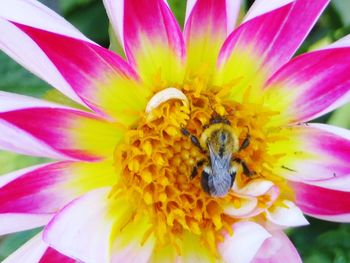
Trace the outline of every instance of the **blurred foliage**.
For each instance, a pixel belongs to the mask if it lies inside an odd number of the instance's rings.
[[[350,262],[350,225],[327,222],[309,218],[311,225],[306,227],[290,230],[290,236],[306,263],[343,263]],[[101,0],[41,0],[63,16],[91,39],[106,47],[110,46],[108,34],[109,23]],[[298,54],[326,45],[350,33],[350,0],[332,0],[332,4],[327,9],[298,52]],[[8,91],[38,97],[43,97],[47,99],[65,103],[72,103],[66,100],[58,99],[57,93],[47,84],[25,70],[2,53],[0,53],[0,90]],[[28,166],[48,161],[47,159],[23,156],[6,152],[0,152],[0,175],[5,173]],[[0,238],[0,260],[22,244],[39,230],[32,230]],[[347,105],[335,112],[317,120],[321,122],[326,122],[343,127],[350,128],[350,105]],[[183,26],[185,11],[185,0],[167,0],[181,25]],[[115,39],[111,44],[112,50],[121,50],[117,45]],[[251,5],[252,1],[248,0],[244,5],[246,9]]]

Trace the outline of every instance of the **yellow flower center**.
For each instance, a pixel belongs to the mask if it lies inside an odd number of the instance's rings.
[[[188,100],[189,105],[178,99],[171,99],[164,102],[147,114],[133,127],[126,134],[124,142],[116,147],[115,158],[116,167],[121,175],[121,179],[112,192],[112,196],[126,196],[137,215],[149,218],[152,222],[152,226],[146,234],[144,240],[145,242],[150,234],[155,234],[158,248],[170,244],[181,254],[181,240],[185,231],[198,235],[205,246],[209,248],[215,256],[218,242],[222,241],[225,233],[232,234],[232,224],[242,219],[225,213],[225,207],[232,206],[237,209],[245,205],[245,198],[231,190],[224,197],[215,197],[204,191],[201,185],[201,175],[203,167],[198,166],[198,175],[192,179],[193,169],[199,160],[206,160],[206,165],[210,166],[209,153],[193,144],[190,137],[184,135],[180,130],[185,128],[190,134],[199,138],[207,128],[214,115],[219,116],[228,121],[241,146],[249,136],[249,145],[245,148],[232,154],[232,159],[238,158],[243,160],[251,175],[245,174],[242,165],[234,164],[238,167],[235,184],[242,187],[252,180],[262,178],[272,181],[280,187],[284,187],[284,181],[276,177],[270,169],[278,156],[272,156],[268,154],[268,144],[277,139],[273,128],[269,127],[268,123],[269,118],[276,113],[267,110],[262,104],[240,103],[226,100],[224,94],[208,90],[193,89],[192,86],[186,85],[180,88]],[[268,195],[258,196],[258,206],[263,208],[270,201]]]

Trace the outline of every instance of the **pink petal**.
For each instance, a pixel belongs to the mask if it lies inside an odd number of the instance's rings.
[[[276,207],[270,211],[271,210],[266,210],[266,216],[269,221],[276,225],[284,227],[294,227],[299,226],[308,225],[309,223],[304,216],[302,212],[294,203],[290,201],[284,200],[283,205],[284,206],[280,206]]]
[[[185,25],[188,21],[190,16],[199,11],[194,9],[201,5],[208,11],[214,12],[218,12],[224,19],[225,24],[221,24],[222,21],[218,21],[222,27],[226,28],[227,35],[231,33],[235,26],[239,13],[241,2],[241,0],[233,0],[217,1],[217,3],[210,0],[188,0],[187,3],[186,12]],[[213,15],[213,13],[209,13],[205,14],[203,13],[199,14],[198,12],[198,19],[203,19],[203,23],[206,19],[206,22],[210,22],[205,16]],[[209,18],[213,19],[214,17]]]
[[[8,92],[0,91],[0,112],[14,111],[15,110],[31,108],[52,108],[69,109],[73,109],[68,107],[47,101],[35,98]]]
[[[350,46],[341,48],[332,48],[311,52],[297,57],[285,65],[269,80],[265,89],[271,96],[267,102],[267,105],[274,105],[275,109],[280,104],[284,109],[281,118],[293,123],[304,122],[308,121],[325,114],[350,101],[350,77],[348,73],[350,70]]]
[[[0,8],[0,49],[16,60],[20,64],[52,85],[77,102],[82,103],[80,99],[46,56],[35,43],[20,30],[11,23],[9,21],[43,29],[52,32],[72,37],[86,41],[90,41],[79,32],[79,31],[57,14],[42,4],[37,1],[29,0],[4,0]]]
[[[62,17],[38,1],[32,0],[3,0],[2,2],[3,4],[0,10],[0,17],[14,22],[28,25],[33,27],[40,28],[44,30],[68,36],[87,41],[90,41],[72,25]]]
[[[161,79],[170,82],[164,85],[168,86],[172,83],[179,83],[183,77],[183,62],[185,55],[185,46],[180,28],[175,18],[164,0],[125,0],[121,1],[107,0],[103,0],[117,36],[119,36],[127,57],[130,63],[137,68],[140,74],[146,82],[152,85],[159,85],[159,82],[155,83],[155,79]]]
[[[244,18],[244,22],[248,22],[247,21],[264,14],[280,8],[291,3],[295,2],[295,0],[276,0],[272,1],[260,0],[255,0],[251,7],[249,9],[245,17]]]
[[[110,241],[114,217],[110,216],[108,196],[111,188],[103,188],[92,191],[81,197],[73,201],[57,214],[51,222],[47,226],[44,231],[44,240],[52,247],[58,251],[66,255],[84,262],[110,262]]]
[[[264,244],[260,247],[259,251],[251,263],[282,263],[280,262],[289,263],[303,263],[296,249],[285,234],[281,231],[272,232],[273,236],[265,240]]]
[[[346,35],[346,36],[338,40],[332,44],[321,49],[337,48],[340,47],[349,47],[350,45],[350,35]]]
[[[136,73],[119,57],[113,53],[93,43],[83,40],[47,31],[16,22],[4,20],[0,18],[0,28],[5,32],[11,32],[9,36],[0,36],[0,43],[4,43],[0,47],[14,59],[19,62],[25,67],[76,101],[81,102],[102,115],[107,115],[122,122],[131,123],[135,118],[135,112],[142,112],[146,104],[146,98],[150,91],[141,87],[138,82]],[[6,48],[11,46],[11,52]]]
[[[309,184],[322,187],[325,188],[342,191],[346,192],[350,192],[350,174],[347,175],[339,177],[335,177],[327,179],[323,179],[310,181],[305,181]]]
[[[35,226],[44,222],[48,219],[47,214],[51,214],[56,212],[73,199],[95,188],[111,185],[115,183],[116,177],[112,164],[102,163],[86,163],[64,162],[58,162],[25,169],[12,173],[0,176],[0,213],[2,218],[13,218],[19,222],[22,217],[30,219],[27,223],[23,222],[23,227],[19,224],[18,228]],[[43,217],[35,216],[35,214],[43,214]],[[15,232],[17,229],[14,224],[13,226]]]
[[[303,212],[314,217],[332,221],[350,222],[350,192],[339,191],[325,188],[305,183],[299,182],[291,182],[291,186],[293,187],[295,195],[295,201],[297,206],[301,208]]]
[[[290,139],[284,143],[280,142],[270,145],[270,152],[273,154],[286,154],[279,159],[275,166],[275,172],[294,181],[315,181],[336,178],[340,178],[347,177],[350,173],[350,169],[349,165],[350,159],[350,131],[345,129],[323,124],[310,124],[306,125],[294,126],[289,128],[289,133],[285,133]]]
[[[217,80],[219,85],[227,85],[233,82],[236,89],[244,93],[247,87],[253,89],[255,93],[260,93],[264,83],[269,77],[292,57],[307,35],[323,10],[330,0],[318,0],[314,1],[298,0],[292,1],[278,0],[276,1],[258,1],[251,14],[248,13],[248,17],[245,22],[232,33],[225,42],[220,52],[218,62],[219,70]]]
[[[113,154],[115,145],[121,137],[122,133],[115,128],[112,124],[92,114],[77,110],[30,98],[23,96],[0,93],[0,148],[24,154],[62,159],[71,159],[94,160],[106,157],[110,158]]]
[[[48,248],[45,252],[43,256],[38,263],[73,263],[77,262],[77,261],[62,254],[55,250],[51,248]]]
[[[14,24],[29,36],[42,50],[56,67],[65,79],[84,102],[91,108],[97,112],[111,116],[121,121],[125,118],[124,115],[130,115],[131,110],[135,112],[144,110],[147,97],[150,91],[141,86],[138,80],[138,76],[131,67],[118,56],[106,49],[85,41],[80,40],[48,32],[42,30],[19,24]]]
[[[6,263],[10,263],[29,262],[39,262],[41,258],[44,254],[48,247],[49,246],[43,242],[42,237],[42,232],[38,234],[23,245],[12,254],[3,261],[1,262]]]
[[[208,66],[210,70],[214,70],[219,50],[227,36],[231,33],[234,28],[240,8],[240,0],[196,0],[194,1],[188,1],[187,5],[185,27],[184,31],[186,46],[187,44],[188,63],[187,67],[191,70],[195,70],[199,67]]]
[[[53,216],[52,214],[33,214],[25,213],[27,214],[19,213],[3,213],[5,214],[0,214],[0,235],[4,235],[12,233],[36,228],[45,225],[49,222]]]
[[[1,119],[0,116],[0,148],[7,150],[29,155],[49,157],[60,159],[70,158],[63,153],[56,150],[46,143],[32,135],[25,132],[19,128]],[[15,111],[20,109],[35,108],[47,108],[70,109],[60,105],[45,101],[21,95],[4,92],[0,92],[0,114],[9,111]]]
[[[218,247],[220,253],[222,257],[225,262],[248,263],[252,260],[258,251],[265,240],[271,236],[263,227],[258,224],[251,222],[241,222],[233,225],[233,236],[226,235],[224,242],[220,243]]]

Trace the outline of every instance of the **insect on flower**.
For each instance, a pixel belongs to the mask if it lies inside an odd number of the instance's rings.
[[[229,120],[222,116],[215,114],[211,119],[209,124],[203,127],[205,128],[199,139],[184,128],[181,129],[182,134],[190,138],[192,143],[202,151],[206,151],[208,156],[208,160],[204,159],[199,160],[193,168],[191,175],[192,180],[198,173],[198,169],[204,165],[204,168],[201,175],[201,185],[204,191],[210,194],[210,195],[220,197],[225,196],[233,185],[237,171],[238,165],[242,165],[244,174],[251,177],[252,173],[243,160],[234,157],[234,154],[238,151],[243,150],[249,146],[250,140],[249,133],[240,146],[237,135],[233,129]]]
[[[0,92],[0,149],[28,155],[51,158],[51,162],[13,172],[0,177],[0,235],[41,227],[42,231],[7,258],[4,262],[66,262],[107,263],[130,262],[152,263],[173,262],[278,263],[282,261],[298,263],[302,260],[282,229],[309,224],[304,214],[327,220],[350,223],[350,190],[348,186],[350,171],[350,131],[329,125],[317,124],[302,125],[350,101],[350,36],[346,37],[329,46],[293,57],[330,0],[257,0],[237,26],[240,0],[188,0],[183,30],[165,0],[103,0],[113,31],[123,49],[122,56],[91,41],[60,16],[35,0],[2,0],[0,6],[0,49],[76,103],[63,104],[6,92]]]

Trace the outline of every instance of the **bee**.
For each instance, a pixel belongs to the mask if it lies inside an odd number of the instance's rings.
[[[203,190],[212,196],[217,197],[222,197],[226,195],[233,185],[238,169],[239,165],[241,165],[243,169],[243,173],[250,177],[253,173],[249,169],[244,161],[238,158],[234,158],[234,154],[248,147],[250,142],[250,137],[249,132],[240,146],[238,138],[229,120],[216,114],[210,121],[208,125],[204,126],[204,130],[199,139],[184,128],[181,129],[182,134],[190,138],[191,142],[203,152],[207,155],[206,159],[199,160],[192,170],[191,179],[195,178],[198,174],[198,169],[204,165],[201,177],[201,185]]]

